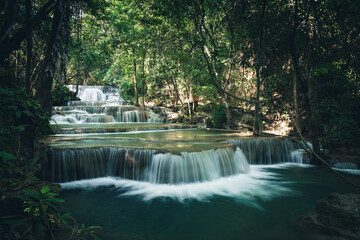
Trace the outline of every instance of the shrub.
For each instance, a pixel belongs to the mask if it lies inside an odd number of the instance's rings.
[[[51,94],[52,101],[52,105],[55,106],[62,106],[67,105],[68,102],[76,99],[75,93],[70,90],[65,86],[62,86],[62,87],[54,89]]]
[[[211,119],[213,122],[214,128],[225,128],[226,124],[226,115],[225,110],[223,106],[217,106],[213,108]]]

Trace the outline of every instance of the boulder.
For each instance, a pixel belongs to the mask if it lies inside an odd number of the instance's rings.
[[[333,193],[328,196],[318,201],[316,204],[315,210],[304,215],[296,219],[297,226],[304,231],[310,234],[310,239],[336,239],[340,240],[347,239],[360,239],[360,195],[356,194],[341,194]]]

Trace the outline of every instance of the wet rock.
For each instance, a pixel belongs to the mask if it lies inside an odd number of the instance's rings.
[[[296,223],[300,230],[305,231],[309,233],[309,239],[336,239],[340,240],[347,239],[360,239],[360,195],[356,194],[341,194],[333,193],[328,196],[318,201],[314,211],[307,213],[307,214],[296,219]]]

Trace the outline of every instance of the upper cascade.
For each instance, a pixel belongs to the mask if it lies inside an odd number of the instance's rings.
[[[78,88],[78,92],[77,97],[80,98],[80,99],[82,103],[89,102],[123,102],[124,100],[120,97],[119,93],[118,88],[106,86],[87,86],[79,85]],[[67,86],[71,91],[76,92],[76,85],[67,85]],[[73,101],[73,102],[69,102],[69,106],[72,106],[72,103],[75,102],[75,105],[79,104],[79,101]]]
[[[63,124],[101,123],[137,123],[141,122],[166,123],[166,112],[165,108],[152,109],[144,107],[138,107],[127,105],[127,102],[120,97],[118,88],[106,86],[85,86],[79,85],[77,97],[80,98],[80,101],[72,101],[68,102],[68,106],[57,106],[53,108],[52,123]],[[76,92],[76,85],[66,85],[70,90]]]

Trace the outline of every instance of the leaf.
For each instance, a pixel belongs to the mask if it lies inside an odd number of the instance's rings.
[[[63,218],[71,216],[71,213],[66,213],[62,215]]]
[[[48,201],[53,202],[64,202],[64,200],[59,198],[48,198],[44,201],[46,202],[50,202]]]
[[[16,158],[14,155],[5,151],[0,151],[0,159],[1,157],[6,164],[9,160],[15,160]]]
[[[34,116],[33,113],[32,114],[29,110],[25,110],[24,113],[26,115],[30,117],[33,117]]]
[[[102,229],[102,227],[98,226],[91,226],[87,228],[87,230],[96,229]]]
[[[67,222],[62,218],[61,217],[61,222],[65,225],[67,225]]]
[[[57,193],[53,193],[49,192],[51,193],[46,193],[45,196],[56,196],[60,194]]]
[[[25,127],[29,126],[27,125],[22,125],[14,127],[14,130],[21,133],[25,131]]]
[[[47,186],[43,186],[40,191],[41,191],[42,194],[44,194],[48,193],[51,189]]]
[[[52,203],[46,202],[47,205],[52,208],[56,211],[58,211],[58,210]]]
[[[22,191],[34,198],[40,201],[41,199],[41,195],[40,193],[30,189],[26,189]]]

